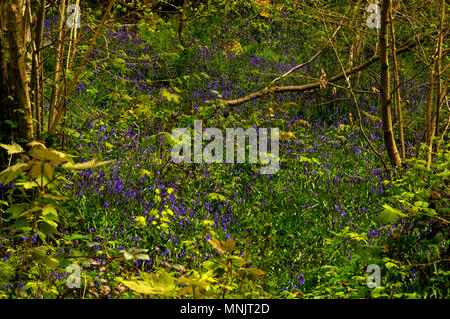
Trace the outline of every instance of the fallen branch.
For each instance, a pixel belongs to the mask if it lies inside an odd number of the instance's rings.
[[[250,94],[241,98],[230,100],[226,100],[222,102],[224,106],[236,106],[267,95],[272,94],[288,92],[300,92],[307,91],[315,89],[320,88],[322,82],[318,81],[318,82],[295,86],[278,86],[270,88],[265,88],[259,91]],[[330,83],[334,82],[365,69],[380,59],[379,53],[365,62],[347,71],[338,74],[326,80],[326,83]],[[440,30],[436,30],[420,39],[415,38],[406,42],[402,47],[397,50],[397,54],[405,53],[412,49],[415,46],[420,43],[425,39],[438,33]]]

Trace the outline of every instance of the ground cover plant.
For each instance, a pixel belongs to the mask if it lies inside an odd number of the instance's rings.
[[[446,1],[383,1],[377,9],[365,11],[368,4],[358,1],[327,2],[323,1],[89,1],[25,2],[22,16],[20,0],[0,5],[0,60],[10,69],[1,72],[1,102],[0,245],[0,298],[110,298],[448,298],[450,277],[449,262],[449,180],[450,158],[448,92],[448,26]],[[275,174],[261,174],[262,162],[175,163],[170,152],[179,141],[171,133],[179,127],[193,133],[195,120],[201,120],[204,128],[256,128],[279,128],[279,168]],[[30,39],[26,39],[27,29],[15,28],[13,21],[22,21],[30,29]],[[27,16],[36,17],[36,27],[31,27]]]

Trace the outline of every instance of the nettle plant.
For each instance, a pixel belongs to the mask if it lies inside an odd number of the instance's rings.
[[[57,245],[55,235],[59,235],[58,228],[60,221],[60,214],[63,210],[61,202],[71,199],[64,194],[69,182],[65,176],[67,172],[97,167],[110,161],[97,162],[93,160],[81,163],[75,163],[72,155],[48,148],[40,142],[34,141],[27,144],[29,151],[27,152],[19,145],[15,143],[8,145],[0,144],[2,148],[6,149],[10,158],[8,168],[0,172],[0,184],[6,185],[12,183],[15,185],[7,191],[8,200],[0,203],[9,207],[3,212],[9,215],[6,220],[11,223],[10,228],[18,237],[22,237],[25,241],[22,254],[19,278],[19,285],[21,281],[25,264],[29,257],[39,264],[43,263],[52,266],[58,265],[60,261],[45,253],[55,250],[49,239],[53,239]],[[42,240],[43,246],[39,247],[32,247],[35,234]],[[16,164],[11,165],[12,157],[19,154],[20,158]]]

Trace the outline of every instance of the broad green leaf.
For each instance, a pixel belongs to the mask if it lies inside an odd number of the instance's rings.
[[[73,162],[72,158],[73,156],[65,153],[50,149],[45,149],[34,147],[30,152],[30,154],[33,158],[38,159],[45,160],[55,165],[61,164],[64,163],[71,163]]]
[[[134,255],[136,259],[145,260],[150,260],[150,259],[149,255],[145,254],[138,254]]]
[[[47,198],[59,201],[60,200],[68,200],[71,198],[63,195],[59,195],[47,193],[46,193],[42,196],[45,198]]]
[[[208,239],[208,241],[214,248],[222,253],[225,253],[226,249],[224,248],[222,244],[218,239],[214,238],[210,239]]]
[[[244,260],[242,257],[236,256],[231,256],[230,259],[232,264],[237,267],[241,267],[246,264],[245,258]]]
[[[29,164],[25,163],[19,163],[9,167],[1,172],[0,173],[0,183],[7,184],[16,179],[22,172],[24,170],[28,167]]]
[[[35,179],[41,176],[42,174],[44,163],[45,162],[39,161],[32,161],[31,166],[31,167],[28,172],[28,176],[32,179]]]
[[[54,238],[55,233],[57,236],[59,233],[57,230],[57,224],[53,222],[49,221],[42,221],[41,223],[40,221],[38,228],[46,235],[52,238]]]
[[[6,211],[6,213],[8,213],[12,215],[12,217],[17,217],[23,212],[24,212],[27,206],[27,204],[23,203],[19,204],[15,204],[9,207]]]
[[[160,95],[164,98],[169,102],[173,102],[177,104],[180,102],[180,96],[176,94],[174,94],[170,92],[166,89],[163,89],[160,93]]]
[[[37,147],[45,149],[47,148],[42,142],[36,141],[32,141],[27,144],[27,146],[30,148]],[[69,128],[66,128],[66,130],[69,130]],[[73,129],[72,131],[74,131]]]
[[[145,217],[141,216],[139,216],[134,219],[136,220],[134,220],[139,227],[146,227],[147,225],[147,223]]]
[[[265,272],[257,268],[250,267],[252,268],[239,268],[240,271],[246,272],[251,274],[255,276],[261,276],[265,274]]]
[[[27,230],[31,230],[31,227],[29,227],[28,218],[24,217],[21,217],[17,218],[13,225],[10,226],[11,229],[17,229],[21,230],[25,232]]]
[[[69,163],[65,163],[65,164],[61,166],[66,169],[74,169],[72,170],[84,169],[93,168],[110,163],[111,161],[106,161],[96,162],[94,158],[93,160],[87,162],[81,163],[75,163],[77,164]]]
[[[90,238],[86,235],[78,234],[73,234],[71,235],[64,235],[64,237],[63,238],[67,240],[82,240]]]
[[[123,280],[122,283],[129,288],[139,293],[144,294],[156,294],[157,292],[150,286],[146,283],[142,281],[137,281]]]
[[[222,245],[224,248],[228,253],[232,253],[235,247],[236,243],[236,241],[235,241],[230,238],[229,238],[224,241],[221,241]]]
[[[44,216],[48,215],[52,215],[56,217],[58,217],[57,211],[55,207],[53,205],[49,204],[48,204],[42,208],[42,215]]]
[[[7,150],[8,155],[11,155],[19,153],[23,153],[24,151],[22,147],[18,144],[14,142],[10,145],[8,145],[0,143],[0,147],[1,147]]]
[[[56,258],[46,255],[44,250],[41,250],[40,247],[35,247],[37,248],[32,248],[31,252],[33,259],[37,260],[36,261],[44,263],[53,268],[58,266],[60,263]]]
[[[149,274],[140,271],[140,275],[143,279],[143,281],[122,281],[126,286],[140,293],[145,294],[151,294],[166,295],[171,293],[176,290],[175,280],[165,269],[161,269],[156,272]]]
[[[54,171],[54,167],[50,164],[48,163],[44,163],[43,170],[44,174],[50,179],[52,179]]]
[[[407,215],[403,213],[399,210],[392,207],[386,204],[383,205],[384,210],[380,213],[379,218],[382,222],[388,223],[392,223],[395,220],[397,220],[402,217],[406,217]]]
[[[211,200],[215,200],[224,201],[226,200],[226,197],[218,193],[209,193],[208,196]]]
[[[20,182],[15,184],[15,185],[20,186],[21,186],[25,189],[27,190],[35,187],[39,186],[36,182],[32,181],[29,181],[25,182]]]

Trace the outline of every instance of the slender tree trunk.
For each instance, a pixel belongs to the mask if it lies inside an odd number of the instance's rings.
[[[8,64],[7,62],[9,58],[8,53],[6,49],[6,43],[7,43],[4,30],[6,29],[6,3],[0,1],[0,132],[3,134],[0,134],[1,142],[6,143],[10,141],[5,138],[9,138],[10,132],[14,132],[11,126],[4,121],[7,120],[11,120],[13,112],[14,107],[12,101],[8,98],[11,94],[11,89],[10,84],[8,78]],[[0,157],[0,164],[2,167],[7,164],[7,158]],[[0,156],[4,155],[0,152]]]
[[[392,165],[396,167],[401,165],[401,160],[395,142],[392,124],[391,111],[390,84],[390,77],[388,57],[388,17],[391,6],[391,0],[383,0],[381,11],[381,18],[380,20],[381,24],[379,32],[379,49],[381,69],[381,76],[380,93],[382,113],[382,122],[385,146]]]
[[[88,58],[94,47],[102,29],[104,26],[108,17],[109,17],[109,13],[115,0],[109,0],[109,2],[102,19],[90,44],[88,48],[84,54],[80,65],[74,75],[72,80],[69,83],[64,93],[61,97],[60,104],[65,104],[66,99],[65,96],[69,96],[75,87],[78,82],[78,79],[84,68],[84,67],[88,60]],[[49,135],[55,134],[57,125],[60,117],[64,114],[64,108],[61,106],[56,113],[53,120],[51,125],[48,131]]]
[[[437,85],[437,97],[435,121],[435,136],[439,136],[439,119],[442,100],[442,82],[441,84],[442,68],[441,63],[442,57],[442,53],[443,31],[443,24],[445,20],[445,16],[446,10],[445,11],[446,4],[446,0],[441,0],[440,26],[440,30],[438,46],[437,67],[438,82]]]
[[[395,107],[397,111],[399,130],[400,143],[402,155],[402,160],[404,161],[406,157],[405,151],[405,147],[403,125],[403,119],[401,101],[400,83],[399,76],[399,67],[397,59],[397,53],[395,41],[396,41],[395,32],[394,21],[392,15],[392,6],[389,15],[391,22],[390,24],[391,28],[392,46],[393,68],[394,81],[395,95]]]
[[[36,72],[37,76],[37,91],[35,92],[36,98],[35,100],[36,106],[38,128],[37,133],[39,136],[42,131],[43,127],[43,106],[44,102],[43,77],[43,56],[41,48],[43,47],[44,41],[44,31],[45,11],[46,0],[41,0],[41,5],[38,12],[35,41],[35,46],[38,51],[35,58],[37,62],[37,68]]]
[[[59,83],[61,79],[61,73],[63,66],[64,42],[63,44],[64,26],[65,20],[66,0],[61,0],[59,8],[59,13],[57,31],[58,33],[57,38],[57,42],[55,46],[55,68],[53,80],[53,84],[50,101],[49,107],[48,128],[49,132],[53,124],[55,115],[57,111],[56,107],[58,104],[60,92],[60,87]]]
[[[439,35],[437,41],[435,53],[433,58],[436,58],[433,63],[430,75],[430,88],[426,111],[426,141],[428,148],[426,161],[428,170],[430,168],[433,145],[433,137],[434,135],[438,136],[439,132],[439,119],[441,103],[441,95],[442,87],[440,78],[442,74],[441,65],[443,32],[442,28],[445,15],[445,1],[441,0],[440,17],[440,22]],[[434,87],[436,79],[437,80],[436,89],[436,101],[435,122],[433,122],[432,114],[432,110]]]
[[[41,94],[43,94],[43,78],[41,77],[42,73],[42,52],[40,49],[43,44],[44,21],[45,17],[45,7],[46,1],[42,0],[37,15],[36,27],[32,33],[32,58],[31,81],[30,85],[31,93],[31,99],[33,103],[33,116],[36,120],[36,135],[38,138],[42,130],[42,123],[41,112],[43,98],[41,98]],[[29,4],[28,14],[31,20],[31,8]]]
[[[34,135],[33,119],[33,115],[29,92],[28,78],[25,59],[26,52],[25,41],[25,31],[24,27],[29,27],[29,23],[25,25],[22,13],[22,1],[18,0],[11,0],[7,6],[7,25],[8,31],[7,33],[9,45],[9,56],[10,58],[9,69],[11,73],[10,81],[13,87],[15,98],[17,104],[16,111],[20,112],[19,117],[19,136],[26,139],[33,139]]]

